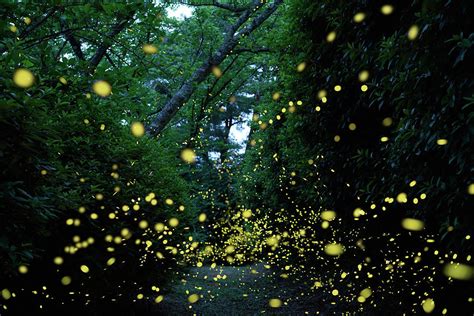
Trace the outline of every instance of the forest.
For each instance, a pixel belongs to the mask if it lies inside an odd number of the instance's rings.
[[[474,114],[474,1],[426,0],[395,1],[293,0],[159,0],[130,2],[98,1],[0,2],[0,315],[474,315],[474,170],[473,166]]]

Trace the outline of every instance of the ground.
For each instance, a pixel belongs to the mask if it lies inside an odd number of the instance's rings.
[[[160,304],[160,312],[166,315],[256,315],[305,315],[326,314],[334,306],[329,303],[324,303],[327,294],[322,292],[307,293],[310,286],[310,280],[295,282],[282,277],[263,263],[243,266],[217,266],[213,268],[209,266],[195,267],[190,269],[167,288],[164,300]],[[279,298],[284,304],[278,308],[269,307],[269,299]],[[197,294],[201,296],[195,304],[189,304],[188,297],[193,294]]]

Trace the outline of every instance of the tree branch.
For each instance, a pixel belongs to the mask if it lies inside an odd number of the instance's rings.
[[[223,3],[216,1],[214,1],[210,3],[194,3],[191,1],[178,1],[179,4],[182,4],[195,7],[206,6],[212,6],[231,11],[232,12],[239,13],[244,11],[247,9],[244,7],[239,7],[229,4]]]
[[[270,52],[270,50],[271,49],[262,47],[262,48],[251,49],[249,48],[239,48],[232,51],[231,54],[240,54],[246,52],[252,53],[256,54],[264,52]]]
[[[57,8],[58,7],[53,7],[39,20],[35,23],[34,23],[25,29],[19,36],[20,39],[23,39],[40,26],[50,17],[56,12]]]
[[[159,94],[163,94],[169,98],[173,98],[171,97],[173,96],[171,92],[166,85],[165,85],[161,82],[160,81],[156,81],[155,87],[155,91],[161,93]]]
[[[221,77],[215,79],[211,86],[208,87],[207,92],[204,98],[202,99],[200,107],[199,112],[195,121],[194,128],[191,129],[190,136],[190,142],[192,143],[193,139],[197,136],[199,130],[199,126],[200,122],[204,119],[205,115],[205,110],[208,104],[213,100],[229,85],[233,78],[228,79],[218,90],[216,93],[212,93],[217,84],[220,80],[231,67],[235,63],[239,56],[235,56],[231,62],[223,71]],[[233,76],[234,77],[239,73],[247,66],[246,64],[250,59],[246,59],[244,67],[240,68]],[[194,121],[194,104],[193,106],[192,121]]]
[[[108,38],[113,38],[124,29],[127,24],[133,17],[136,11],[131,11],[127,16],[119,20],[106,35],[107,40],[104,40],[99,46],[94,54],[89,61],[89,72],[93,72],[100,62],[105,55],[106,52],[111,45],[108,40]]]
[[[43,36],[39,38],[29,40],[22,42],[22,45],[25,45],[23,49],[27,49],[40,43],[46,40],[48,40],[53,39],[64,34],[69,31],[79,30],[82,28],[77,28],[73,29],[69,29],[60,31]],[[28,45],[25,44],[30,44]]]
[[[84,60],[84,55],[81,48],[81,44],[74,36],[71,29],[67,28],[66,20],[62,17],[60,19],[60,23],[62,31],[64,31],[64,34],[66,39],[70,44],[77,58],[81,60]]]
[[[60,56],[62,51],[67,44],[69,42],[66,40],[60,48],[55,56],[54,60],[56,61],[58,60]]]
[[[106,58],[109,62],[114,68],[118,68],[117,67],[111,58],[108,53],[105,53]]]
[[[111,41],[115,44],[119,45],[123,54],[121,57],[116,54],[113,51],[112,53],[118,57],[120,61],[124,61],[125,59],[126,54],[129,53],[133,54],[137,59],[140,64],[147,68],[151,67],[155,67],[157,69],[167,77],[171,77],[171,74],[160,66],[159,64],[151,62],[150,60],[145,59],[141,58],[144,56],[138,54],[136,51],[132,49],[127,45],[121,42],[115,38],[110,38]],[[77,36],[91,43],[93,43],[99,45],[98,42],[94,39],[84,36]],[[99,34],[98,30],[93,29],[91,30]],[[130,66],[130,63],[126,64]]]

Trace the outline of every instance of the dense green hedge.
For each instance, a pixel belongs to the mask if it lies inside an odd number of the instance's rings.
[[[376,280],[367,280],[375,289],[387,276],[394,285],[384,285],[400,297],[385,296],[387,302],[401,300],[408,312],[411,307],[408,302],[420,303],[413,296],[398,293],[404,288],[420,290],[414,283],[423,282],[439,288],[447,286],[447,278],[441,275],[442,256],[456,254],[462,263],[472,251],[472,242],[465,237],[473,234],[472,195],[468,195],[468,187],[473,181],[472,162],[473,118],[473,102],[472,59],[473,23],[468,14],[474,10],[472,2],[415,1],[411,3],[393,3],[394,11],[389,15],[382,14],[380,2],[314,1],[293,1],[286,12],[287,18],[293,21],[292,27],[281,37],[280,82],[273,90],[282,89],[282,98],[278,101],[271,100],[271,91],[259,110],[271,109],[269,114],[260,118],[263,122],[275,121],[265,129],[255,123],[255,140],[264,140],[247,154],[247,171],[254,179],[246,182],[249,203],[263,203],[273,210],[287,209],[275,213],[274,218],[281,231],[293,227],[305,228],[312,237],[328,242],[334,240],[347,244],[348,250],[338,263],[318,255],[318,251],[308,250],[303,258],[290,248],[285,249],[317,271],[325,268],[348,269],[368,256],[372,259],[372,266],[383,266],[384,260],[414,256],[426,246],[427,236],[434,236],[436,247],[443,255],[433,256],[430,251],[423,255],[425,264],[435,269],[434,281],[428,282],[429,272],[410,267],[405,275],[395,278],[381,272]],[[453,310],[468,302],[462,290],[473,283],[455,282],[449,286],[449,294],[439,291],[436,297]],[[320,228],[311,210],[334,209],[341,220],[330,232]],[[426,223],[423,235],[412,235],[403,230],[399,222],[406,217],[414,217]],[[414,24],[420,29],[416,39],[410,40],[406,34]],[[367,244],[364,252],[350,248],[360,239]],[[353,211],[360,207],[368,214],[354,221]],[[365,12],[365,20],[358,24],[352,19],[357,12]],[[401,192],[407,195],[409,203],[398,203],[396,198]],[[365,70],[369,72],[369,80],[360,83],[359,74]],[[296,65],[306,62],[304,71],[297,73]],[[388,236],[396,236],[396,245],[391,246]],[[335,41],[327,42],[327,36],[334,31]],[[295,113],[281,112],[282,107],[295,109]],[[438,145],[438,139],[447,139],[447,145]],[[320,90],[325,90],[327,101],[321,99]],[[342,89],[335,92],[335,85],[340,85]],[[458,296],[454,304],[448,300]],[[399,254],[390,254],[397,247]],[[367,85],[367,91],[362,91],[362,85]],[[291,99],[295,106],[287,106]],[[409,185],[415,179],[416,186]]]
[[[73,59],[55,60],[54,54],[45,55],[46,45],[31,50],[19,46],[2,55],[0,123],[2,127],[2,137],[0,141],[0,248],[1,290],[6,289],[16,295],[3,303],[12,311],[25,313],[30,310],[58,308],[64,304],[70,308],[76,303],[78,307],[89,306],[96,307],[115,303],[130,307],[139,293],[144,295],[143,301],[152,302],[160,293],[152,290],[152,286],[161,287],[179,260],[168,247],[185,247],[182,243],[190,233],[189,226],[195,224],[197,216],[189,206],[189,185],[180,175],[183,163],[179,158],[180,147],[161,144],[147,136],[136,138],[130,131],[130,123],[143,120],[147,102],[157,97],[140,81],[130,82],[128,76],[134,76],[134,68],[112,70],[100,66],[93,76],[86,74],[82,65]],[[12,81],[14,70],[21,67],[29,69],[36,78],[34,86],[25,89],[17,86]],[[90,88],[96,79],[105,79],[113,86],[113,94],[105,98],[96,95]],[[13,33],[2,23],[2,38],[13,43]],[[155,223],[163,223],[168,226],[164,234],[155,230]],[[176,228],[171,228],[167,221],[172,218],[178,218],[180,222]],[[158,202],[154,205],[145,199],[153,191]],[[60,282],[65,275],[73,280],[68,286]],[[139,100],[133,97],[146,91],[146,98]],[[19,266],[27,266],[27,274],[19,273]],[[63,264],[54,264],[55,257],[63,258]],[[147,221],[147,229],[139,226],[140,221]],[[88,274],[81,271],[82,264],[89,268]],[[157,252],[163,253],[164,259],[156,257]],[[111,266],[107,264],[112,257],[116,260]],[[181,204],[188,207],[183,211],[178,209]],[[109,217],[110,213],[116,214],[114,220]],[[169,198],[174,204],[164,202]]]

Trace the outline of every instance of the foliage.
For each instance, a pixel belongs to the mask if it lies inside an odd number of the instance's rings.
[[[173,287],[185,292],[190,304],[175,310],[200,311],[191,305],[200,299],[225,301],[229,294],[224,275],[213,276],[217,264],[235,266],[217,268],[228,272],[232,286],[247,286],[256,273],[264,288],[286,284],[291,288],[274,292],[292,297],[271,298],[257,285],[254,300],[264,297],[268,304],[252,304],[262,311],[298,303],[297,311],[313,312],[316,303],[327,307],[317,311],[338,314],[349,311],[367,314],[422,312],[427,298],[436,300],[436,310],[469,311],[474,270],[471,263],[473,226],[472,203],[473,178],[472,157],[474,88],[470,63],[474,38],[470,2],[415,1],[403,3],[292,0],[286,2],[251,34],[242,37],[219,65],[212,64],[212,54],[244,28],[228,33],[242,17],[249,25],[272,2],[250,11],[256,3],[193,2],[191,16],[175,19],[169,12],[181,6],[164,2],[88,4],[1,4],[0,23],[0,120],[3,134],[0,143],[0,255],[2,308],[12,313],[67,312],[106,314],[160,313],[173,302]],[[176,103],[181,109],[156,138],[151,124],[201,67],[211,73],[192,88],[192,96]],[[451,263],[464,263],[465,275],[456,278],[448,271]],[[239,272],[248,268],[244,283],[235,285]],[[16,80],[19,69],[27,79]],[[246,287],[238,292],[248,299]]]
[[[189,234],[184,229],[195,221],[196,216],[190,208],[184,212],[177,207],[189,204],[189,186],[179,174],[183,164],[178,158],[179,148],[166,146],[146,137],[138,138],[130,134],[130,123],[145,119],[148,103],[156,97],[140,80],[132,80],[144,68],[134,67],[111,69],[101,64],[91,77],[84,73],[84,64],[76,61],[69,54],[45,54],[55,50],[56,42],[29,49],[18,45],[2,57],[2,90],[5,94],[0,114],[3,134],[1,145],[2,184],[0,220],[1,224],[1,260],[4,273],[3,286],[18,290],[19,295],[31,296],[31,290],[43,286],[49,288],[53,306],[58,303],[96,305],[101,301],[121,303],[136,299],[138,294],[155,295],[150,289],[152,285],[157,285],[168,277],[166,273],[150,273],[156,269],[166,271],[179,261],[172,254],[177,249],[168,247],[161,240],[164,236],[172,244],[179,244]],[[60,8],[66,21],[74,21],[88,12],[93,14],[98,24],[106,23],[106,18],[125,6],[112,5],[100,7]],[[30,89],[19,88],[12,81],[14,70],[20,67],[27,68],[36,76],[36,82]],[[96,79],[107,80],[113,87],[113,94],[103,99],[90,89]],[[65,275],[73,280],[65,292],[61,280]],[[178,218],[180,225],[174,229],[166,223],[172,218]],[[26,275],[19,275],[18,266],[27,266],[29,271]],[[160,229],[156,230],[155,223],[165,223],[165,236]],[[144,198],[152,192],[156,198],[153,202]],[[81,272],[81,265],[85,265],[91,270],[87,273]],[[16,308],[31,308],[18,301]],[[30,298],[46,305],[42,298]],[[53,259],[58,257],[62,264],[54,264]],[[73,299],[67,292],[78,292]]]
[[[473,138],[471,103],[473,87],[468,62],[472,52],[468,33],[472,30],[472,20],[465,18],[472,9],[471,3],[447,3],[427,1],[399,4],[391,15],[381,14],[380,3],[331,1],[314,2],[301,0],[292,2],[287,11],[287,19],[294,21],[280,40],[286,66],[279,74],[279,82],[273,89],[282,89],[283,100],[290,100],[289,106],[268,97],[258,108],[272,110],[255,125],[254,141],[258,144],[246,157],[245,187],[249,203],[263,203],[273,210],[285,209],[284,213],[275,211],[274,218],[280,233],[288,229],[287,223],[291,220],[291,230],[303,229],[307,237],[302,244],[311,242],[316,234],[326,243],[335,241],[347,245],[346,261],[339,262],[342,271],[354,269],[354,262],[366,262],[364,266],[378,268],[376,264],[394,260],[394,256],[383,251],[391,236],[395,236],[399,261],[414,255],[425,247],[416,236],[410,238],[400,225],[401,219],[407,217],[419,219],[426,223],[426,236],[437,236],[439,243],[435,246],[450,255],[471,253],[473,245],[464,238],[472,234],[472,217],[469,210],[473,197],[466,192],[472,180],[472,154],[469,144]],[[304,262],[306,274],[309,266],[327,267],[327,256],[314,249],[305,249],[303,258],[294,252],[281,260],[280,265],[297,260]],[[321,220],[313,217],[325,209],[334,210],[340,219],[328,229],[319,228]],[[429,270],[417,273],[425,280],[430,279],[434,288],[445,286],[444,277],[431,279]],[[378,277],[361,281],[383,292],[384,272]],[[449,284],[453,297],[461,294],[464,283]],[[423,262],[438,267],[441,260],[428,254]],[[405,275],[392,279],[395,289],[404,287]],[[391,298],[386,289],[385,299],[408,302],[415,298],[407,296]],[[412,41],[407,37],[407,33],[414,24],[420,31]],[[352,19],[357,12],[365,13],[365,20],[358,24]],[[445,293],[436,298],[454,309],[459,307],[450,304]],[[369,80],[361,80],[360,73],[368,70]],[[301,72],[296,71],[296,66],[304,62],[307,67]],[[335,41],[329,41],[327,36],[334,31]],[[356,243],[366,251],[357,251]],[[411,285],[415,291],[425,290]],[[353,213],[359,208],[363,215]]]

